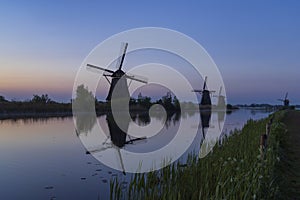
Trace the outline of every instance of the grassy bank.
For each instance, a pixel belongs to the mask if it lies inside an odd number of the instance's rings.
[[[280,151],[280,162],[277,166],[276,170],[276,174],[278,174],[279,192],[279,198],[284,199],[300,199],[300,144],[300,133],[299,129],[300,117],[300,111],[293,110],[295,111],[290,111],[284,116],[282,121],[286,128],[286,132],[282,138],[279,145]]]
[[[275,113],[268,141],[268,146],[266,152],[265,159],[262,158],[259,150],[259,143],[261,134],[265,133],[266,128],[266,124],[270,119],[268,118],[257,121],[250,120],[241,131],[236,131],[226,140],[222,146],[215,146],[212,153],[200,160],[195,156],[191,155],[186,163],[176,163],[161,170],[145,174],[137,174],[133,175],[132,179],[125,190],[120,180],[115,179],[110,181],[111,195],[111,199],[273,199],[277,197],[279,192],[278,177],[276,173],[277,166],[280,161],[280,143],[285,132],[285,126],[281,123],[285,111]]]

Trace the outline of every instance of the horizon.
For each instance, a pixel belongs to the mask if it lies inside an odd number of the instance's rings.
[[[48,94],[51,99],[60,102],[69,102],[72,97],[72,90],[77,71],[85,58],[94,47],[112,35],[132,28],[152,26],[163,27],[182,32],[195,40],[203,46],[210,55],[220,70],[226,89],[227,103],[236,104],[267,103],[273,105],[282,105],[277,99],[281,99],[288,91],[291,105],[300,105],[300,94],[298,90],[300,67],[297,52],[300,52],[300,16],[297,9],[300,5],[298,1],[283,2],[279,1],[260,1],[242,2],[234,1],[215,3],[194,1],[186,3],[159,2],[159,1],[141,3],[136,1],[129,4],[119,2],[112,5],[108,3],[92,2],[84,3],[80,2],[60,1],[54,4],[47,2],[32,1],[26,2],[18,1],[10,2],[0,2],[0,23],[2,28],[0,54],[0,64],[1,68],[0,81],[0,95],[9,100],[22,100],[31,99],[33,94]],[[136,59],[129,57],[125,59],[125,66],[133,65],[147,61],[153,54],[144,57],[140,56]],[[104,99],[108,91],[108,85],[100,87],[96,95],[99,100]],[[194,87],[202,87],[203,83],[202,79],[193,80]],[[169,64],[179,69],[170,58]],[[192,72],[187,72],[187,76],[192,76]],[[152,91],[151,95],[155,96],[156,91]]]
[[[243,106],[260,105],[264,105],[264,104],[272,106],[282,106],[282,103],[273,104],[262,102],[243,103],[235,103],[227,102],[227,104],[230,104],[234,106]],[[0,95],[0,97],[4,97],[4,99],[10,102],[15,102],[13,101],[20,102],[27,102],[31,101],[34,96],[37,95],[39,96],[44,95],[49,95],[45,93],[43,94],[34,94],[30,97],[32,98],[21,99],[17,100],[18,99],[8,99],[4,96]],[[162,97],[167,94],[163,94],[160,96],[151,96],[145,95],[142,93],[140,94],[144,97],[149,97],[151,98],[151,102],[154,103],[162,98]],[[75,99],[71,99],[68,101],[59,101],[55,99],[54,99],[50,96],[48,96],[50,100],[55,102],[58,103],[73,103],[70,101]],[[185,101],[179,101],[182,103],[189,103],[200,104],[200,101],[197,102]],[[101,102],[105,103],[108,101],[101,99],[97,98],[97,95],[96,98],[98,102]],[[131,98],[138,99],[138,93],[135,93],[135,94],[131,96]],[[300,104],[291,104],[291,106],[300,106]],[[201,96],[198,96],[199,100],[200,100]],[[172,94],[172,97],[174,97],[174,94]],[[214,103],[213,105],[215,105]]]

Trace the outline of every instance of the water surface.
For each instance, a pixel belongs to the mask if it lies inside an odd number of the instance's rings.
[[[0,185],[0,189],[1,199],[49,199],[53,198],[62,199],[107,199],[109,196],[109,182],[111,178],[116,177],[122,180],[125,188],[131,176],[130,172],[124,175],[122,171],[112,169],[102,164],[90,154],[86,154],[87,150],[79,138],[91,133],[86,129],[81,133],[76,133],[73,118],[48,118],[50,119],[4,120],[0,121],[1,132],[0,133],[0,174],[1,178]],[[172,118],[163,128],[160,133],[144,141],[140,140],[124,146],[123,148],[130,151],[145,152],[161,148],[171,140],[178,129],[178,120]],[[241,129],[248,119],[259,119],[268,116],[269,113],[263,111],[240,109],[226,116],[223,132],[227,134],[232,130],[236,128]],[[183,163],[189,152],[199,152],[199,144],[203,139],[203,131],[199,128],[199,124],[195,124],[193,120],[199,113],[192,115],[186,115],[184,120],[190,121],[190,129],[199,129],[196,136],[188,150],[181,157],[180,159]],[[212,122],[223,118],[217,113],[212,113],[209,125],[213,124],[212,130],[219,130],[218,124]],[[101,116],[96,119],[101,126],[107,126],[106,116]],[[161,123],[160,119],[155,117],[150,119],[152,123]],[[136,122],[141,125],[148,122],[136,119]],[[208,132],[204,132],[205,137],[210,137]],[[127,164],[125,159],[124,163]]]

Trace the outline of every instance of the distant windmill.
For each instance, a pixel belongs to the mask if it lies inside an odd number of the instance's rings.
[[[216,92],[214,91],[209,91],[207,87],[207,77],[206,75],[205,80],[203,85],[203,89],[201,90],[194,90],[191,92],[197,92],[201,94],[202,94],[200,105],[203,106],[210,106],[212,105],[211,100],[210,93]]]
[[[225,101],[225,97],[226,96],[222,95],[222,88],[223,90],[222,85],[219,90],[219,94],[217,95],[215,95],[213,96],[218,98],[217,107],[220,108],[226,108]]]
[[[284,99],[278,99],[278,101],[282,101],[284,105],[285,106],[289,106],[289,99],[287,98],[288,96],[288,92],[287,92]]]
[[[114,98],[123,99],[129,99],[129,92],[128,88],[127,79],[129,79],[140,82],[145,83],[147,83],[147,79],[141,76],[137,77],[136,75],[130,75],[126,73],[122,70],[122,68],[126,53],[128,45],[128,43],[124,43],[123,49],[121,46],[121,53],[122,53],[119,58],[117,65],[117,69],[118,70],[114,71],[97,66],[91,64],[87,64],[87,68],[88,67],[104,71],[105,72],[104,76],[106,79],[110,84],[110,88],[108,94],[106,98],[107,101],[111,101],[112,95],[116,85],[118,82],[118,89],[114,94]],[[107,78],[107,77],[111,77],[111,81]]]

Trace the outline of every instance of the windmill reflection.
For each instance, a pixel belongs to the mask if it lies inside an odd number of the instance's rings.
[[[208,127],[209,128],[211,116],[212,112],[211,109],[200,109],[201,125],[202,135],[203,139],[205,139],[207,131]]]
[[[140,140],[144,140],[147,138],[145,137],[137,138],[133,138],[129,135],[127,134],[129,125],[131,120],[130,116],[120,113],[116,114],[119,116],[114,116],[122,119],[119,124],[116,122],[112,113],[108,113],[106,116],[106,121],[108,126],[109,134],[109,135],[106,139],[102,144],[100,148],[95,149],[87,151],[86,154],[95,153],[103,151],[110,148],[114,148],[117,152],[118,157],[124,176],[126,173],[125,168],[123,162],[121,151],[120,151],[125,145],[130,144],[135,144],[135,142]]]
[[[224,123],[226,111],[222,110],[218,111],[217,110],[218,119],[218,123],[219,131],[221,131],[221,124],[223,124]]]
[[[113,115],[111,113],[107,115],[106,119],[108,126],[109,129],[111,142],[117,147],[121,148],[124,147],[125,143],[126,143],[127,133],[125,131],[128,131],[128,130],[130,119],[131,118],[123,116],[122,119],[121,123],[117,124],[114,119]],[[122,116],[117,116],[120,117]],[[124,131],[122,130],[126,130]]]

